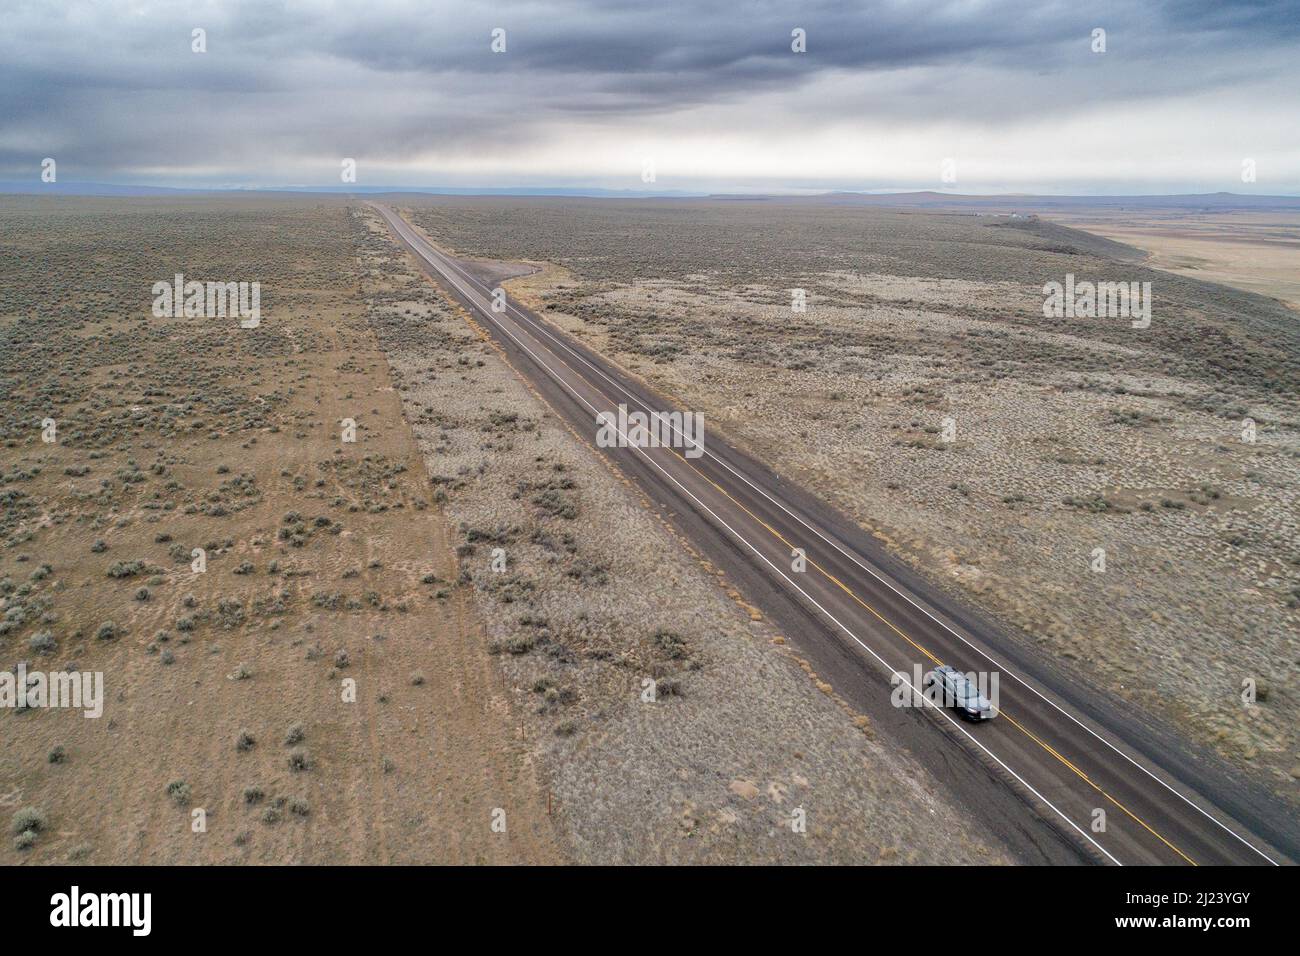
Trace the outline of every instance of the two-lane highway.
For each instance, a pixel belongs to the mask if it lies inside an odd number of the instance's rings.
[[[1091,860],[1120,864],[1289,863],[1279,845],[1295,853],[1294,821],[1266,798],[1231,780],[1211,780],[1204,755],[1187,752],[1178,741],[1034,655],[973,612],[917,579],[849,520],[724,442],[706,431],[702,456],[686,456],[682,447],[641,447],[625,433],[625,447],[601,448],[707,556],[732,577],[749,600],[779,623],[850,703],[869,715],[881,715],[900,685],[915,685],[914,668],[950,664],[963,672],[999,675],[999,715],[991,721],[971,726],[949,710],[925,703],[907,725],[895,722],[888,729],[904,733],[915,756],[942,780],[962,778],[960,788],[972,804],[985,823],[1037,811],[1041,820]],[[492,309],[492,291],[472,270],[435,247],[390,208],[373,204],[397,237],[412,251],[424,270],[465,306],[554,409],[596,445],[598,415],[623,407],[651,415],[674,410],[643,384],[513,301],[501,313]],[[1060,860],[1060,850],[1042,849],[1042,860]]]

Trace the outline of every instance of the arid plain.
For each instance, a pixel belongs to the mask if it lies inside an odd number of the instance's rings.
[[[102,719],[57,710],[0,710],[0,800],[15,825],[2,862],[1005,862],[1015,858],[937,786],[923,764],[849,707],[760,612],[536,395],[470,316],[418,271],[366,204],[342,198],[5,199],[0,311],[1,654],[7,668],[101,670],[108,686]],[[1154,227],[1090,220],[1091,235],[1036,218],[763,201],[673,202],[402,197],[393,202],[443,248],[490,261],[509,293],[706,419],[710,427],[842,510],[930,579],[1004,623],[1010,632],[1258,785],[1294,802],[1300,769],[1300,646],[1300,328],[1285,302],[1181,275],[1187,268],[1286,297],[1289,245],[1275,241],[1245,281],[1210,266],[1218,252],[1156,270],[1175,245],[1138,248]],[[153,315],[151,286],[174,275],[262,282],[262,322]],[[1044,319],[1042,284],[1066,277],[1152,283],[1150,326],[1119,318]],[[1201,219],[1186,242],[1208,242]]]
[[[421,198],[403,202],[432,238],[465,254],[527,260],[542,271],[505,283],[512,293],[723,431],[728,438],[850,515],[926,575],[1003,622],[1024,641],[1178,734],[1259,785],[1294,802],[1300,777],[1300,700],[1293,690],[1300,659],[1300,322],[1284,301],[1152,268],[1142,250],[1027,215],[893,209],[777,200],[641,203]],[[1044,284],[1082,280],[1151,283],[1152,316],[1146,328],[1126,317],[1044,318]],[[1277,268],[1276,258],[1259,260],[1260,282]],[[806,312],[792,309],[794,288],[805,290]]]
[[[101,671],[107,685],[102,718],[56,709],[0,709],[0,795],[11,829],[0,863],[653,862],[1008,862],[1012,857],[936,788],[923,767],[850,710],[749,603],[657,518],[650,508],[532,394],[462,312],[420,274],[362,204],[340,199],[263,197],[180,200],[5,199],[0,385],[4,389],[0,652],[8,669]],[[151,287],[179,272],[197,280],[260,280],[261,324],[243,329],[235,318],[156,316]]]

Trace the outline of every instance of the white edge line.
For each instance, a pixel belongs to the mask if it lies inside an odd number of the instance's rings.
[[[989,662],[1145,774],[1275,867],[1280,864],[1209,812],[1081,721],[1035,687],[996,660],[991,654],[979,647],[887,579],[840,544],[806,521],[803,517],[769,494],[717,454],[704,451],[707,455],[821,539],[871,575]],[[529,320],[507,299],[507,306],[531,328],[536,328],[631,399],[636,400],[629,390],[552,333],[542,322]],[[487,286],[448,258],[448,264],[467,280],[478,283],[486,290]],[[669,427],[685,441],[685,436],[667,419]],[[652,415],[658,418],[662,413],[651,410]]]
[[[967,738],[1116,865],[1124,865],[977,739],[953,717],[944,710],[926,699],[901,670],[891,667],[888,663],[792,580],[776,565],[714,512],[621,431],[614,426],[620,437],[657,469],[717,522],[751,550],[793,588],[841,629],[890,672],[891,676],[900,675],[912,691],[933,708]],[[490,319],[494,325],[508,336],[536,362],[548,371],[555,380],[596,413],[600,411],[582,396],[516,336],[494,319]],[[484,310],[475,297],[481,294],[465,289],[451,277],[444,275],[460,292],[470,298],[482,312]]]

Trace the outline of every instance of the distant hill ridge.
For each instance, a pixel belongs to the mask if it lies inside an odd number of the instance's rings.
[[[845,205],[865,205],[907,208],[970,209],[1004,212],[1028,212],[1088,208],[1131,209],[1152,208],[1224,211],[1231,210],[1300,210],[1300,196],[1253,195],[1224,192],[1202,194],[1063,196],[1008,193],[980,195],[922,191],[887,193],[865,193],[841,191],[799,195],[769,193],[723,194],[683,191],[650,191],[571,187],[439,187],[389,186],[301,186],[211,189],[81,182],[55,183],[0,181],[0,194],[121,197],[142,196],[180,196],[307,193],[339,195],[419,194],[472,196],[638,199],[705,199],[721,201],[772,201]]]

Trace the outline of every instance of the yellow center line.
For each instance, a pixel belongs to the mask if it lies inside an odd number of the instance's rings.
[[[1149,825],[1094,781],[1083,771],[1054,748],[1000,708],[998,713],[1014,726],[1141,826],[1190,864],[1199,865],[1185,853]],[[855,601],[936,665],[940,666],[943,662],[926,648],[909,636],[861,598],[849,587],[811,558],[805,557],[809,564],[841,589]],[[794,547],[788,539],[738,501],[724,488],[696,468],[677,449],[667,449],[685,464],[691,467],[706,481],[787,547]]]
[[[1077,766],[1051,746],[999,708],[998,713],[1045,751],[1059,761],[1132,819],[1191,865],[1198,865],[1195,861],[1106,791]],[[810,565],[845,592],[851,598],[937,666],[944,662],[886,618],[838,578],[812,559],[805,557]],[[704,474],[679,452],[670,448],[671,452],[723,495],[786,546],[795,548],[788,539],[736,499],[724,488]],[[598,388],[594,390],[609,400]]]
[[[1097,784],[1085,773],[1026,728],[1009,716],[1001,712],[1003,717],[1064,764],[1099,793],[1190,864],[1194,866],[1199,865],[1185,853],[1155,830]]]
[[[1051,746],[1000,709],[998,713],[1030,739],[1188,863],[1194,866],[1199,864],[1107,792],[1080,769]],[[855,593],[852,589],[812,559],[805,557],[809,564],[892,631],[938,667],[943,663],[938,657],[903,631]],[[794,546],[783,535],[739,501],[729,492],[702,472],[676,449],[668,447],[667,451],[676,456],[688,467],[778,540],[793,550]],[[546,346],[529,333],[532,338],[545,348],[556,360],[587,385],[589,389],[606,401],[613,403],[612,399],[553,350]]]

